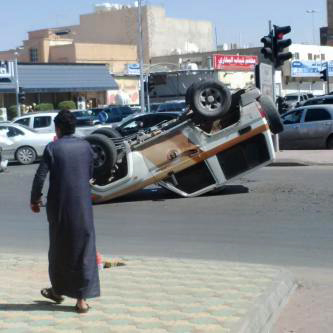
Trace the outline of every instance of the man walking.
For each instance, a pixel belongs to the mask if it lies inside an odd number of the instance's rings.
[[[75,129],[75,118],[69,110],[63,110],[56,116],[54,121],[58,140],[47,145],[44,152],[43,158],[35,175],[33,182],[31,194],[31,210],[37,214],[40,210],[43,185],[48,172],[50,172],[49,187],[47,198],[47,216],[49,224],[49,237],[50,241],[49,252],[49,275],[52,287],[40,290],[43,296],[60,304],[66,296],[77,299],[75,310],[79,313],[86,313],[89,309],[86,299],[100,296],[100,288],[96,256],[95,234],[89,181],[92,177],[93,165],[92,151],[88,142],[73,136]]]

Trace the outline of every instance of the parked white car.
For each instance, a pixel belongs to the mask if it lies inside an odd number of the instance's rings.
[[[16,117],[13,121],[13,123],[23,125],[36,131],[42,133],[55,133],[54,119],[58,113],[59,112],[53,111],[55,112],[31,112],[19,117]]]
[[[43,111],[39,112],[31,112],[19,117],[14,118],[13,123],[22,125],[30,128],[40,133],[55,133],[54,119],[57,115],[59,111],[51,111],[49,112]],[[89,110],[70,110],[72,111],[77,120],[77,125],[75,134],[80,137],[86,136],[96,129],[95,126],[100,127],[100,125],[97,125],[97,121],[93,119],[92,115],[90,115]]]
[[[22,164],[30,164],[39,159],[43,154],[45,146],[55,138],[55,133],[39,133],[31,129],[24,126],[18,124],[8,123],[0,123],[0,132],[5,133],[6,141],[0,139],[0,146],[2,149],[2,156],[11,161],[16,161]]]
[[[100,133],[89,135],[86,139],[91,145],[94,152],[94,178],[91,182],[93,202],[103,202],[138,190],[152,184],[157,184],[184,197],[194,197],[221,188],[231,181],[268,164],[274,160],[275,156],[271,133],[280,133],[283,129],[278,112],[270,99],[261,95],[258,89],[246,91],[241,90],[231,96],[230,91],[221,83],[217,81],[206,81],[196,83],[189,88],[186,96],[187,110],[175,119],[163,123],[132,135],[123,137],[114,129],[107,129]]]

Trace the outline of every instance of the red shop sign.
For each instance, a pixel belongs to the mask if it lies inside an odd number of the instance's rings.
[[[255,65],[258,64],[258,57],[256,56],[249,56],[233,55],[229,55],[215,54],[213,57],[213,61],[214,69],[227,70],[244,70],[242,71],[254,70]]]

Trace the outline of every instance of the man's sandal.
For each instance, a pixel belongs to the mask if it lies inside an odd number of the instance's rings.
[[[53,289],[51,288],[45,288],[41,290],[41,295],[46,298],[52,300],[58,304],[62,303],[64,301],[64,297],[62,296],[55,295]]]
[[[80,307],[76,304],[75,307],[75,311],[80,314],[87,313],[89,311],[90,307],[87,303],[87,307],[82,308]]]

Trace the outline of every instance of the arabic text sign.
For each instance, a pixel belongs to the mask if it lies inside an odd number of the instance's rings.
[[[324,62],[306,61],[293,61],[291,64],[291,76],[294,77],[317,77],[317,79],[320,75],[320,71],[325,70],[326,66],[328,62],[329,76],[333,76],[333,61]]]
[[[8,79],[13,77],[14,75],[14,66],[13,62],[4,61],[0,61],[0,79]]]
[[[213,59],[214,69],[227,70],[254,70],[255,65],[258,64],[258,56],[254,56],[230,55],[216,54],[213,57]]]

